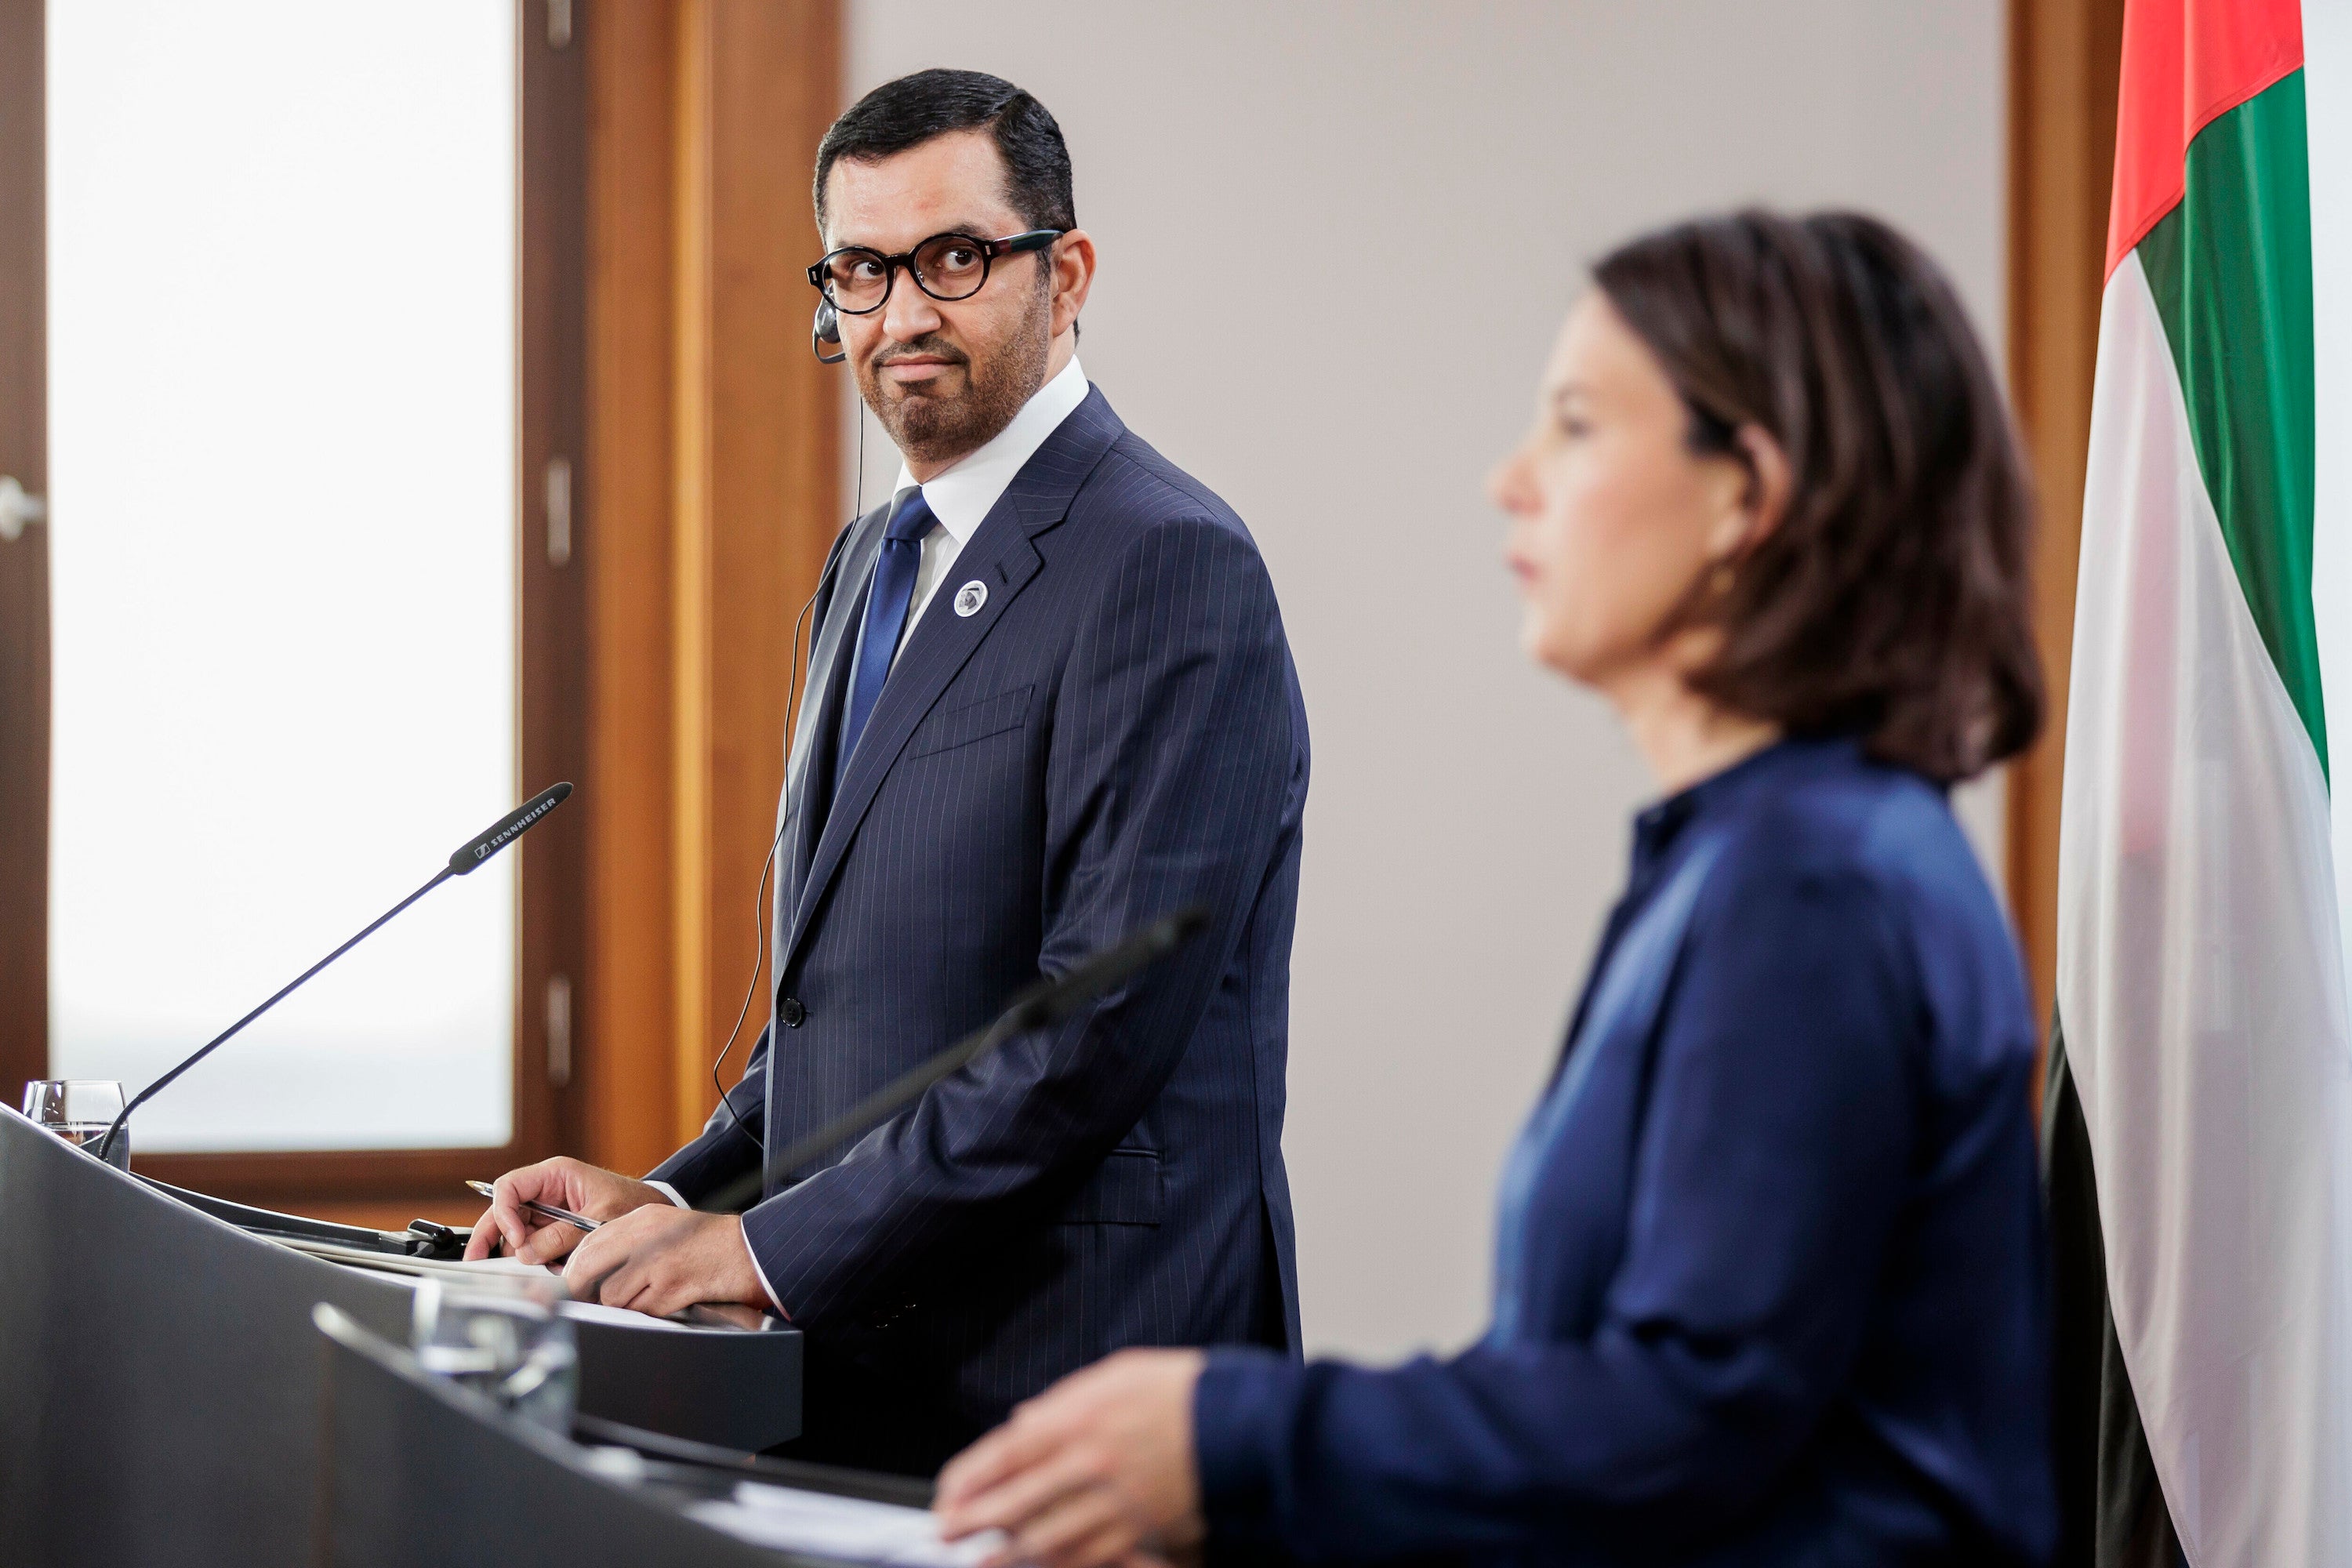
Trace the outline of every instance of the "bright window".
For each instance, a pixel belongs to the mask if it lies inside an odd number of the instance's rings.
[[[52,1073],[144,1084],[425,879],[451,849],[517,801],[515,11],[499,0],[398,5],[78,0],[48,7],[49,394],[53,582]],[[510,1134],[517,897],[512,854],[429,897],[139,1113],[135,1143],[145,1151],[501,1145]]]

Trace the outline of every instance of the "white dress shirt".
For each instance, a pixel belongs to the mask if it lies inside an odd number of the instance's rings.
[[[1075,353],[1069,364],[1040,388],[997,436],[919,487],[903,462],[892,495],[894,510],[909,489],[919,489],[937,522],[922,543],[922,556],[898,647],[900,650],[961,552],[1013,479],[1038,449],[1087,395],[1088,383]]]
[[[893,512],[909,489],[919,489],[937,522],[922,542],[922,553],[907,617],[892,662],[961,552],[1013,479],[1043,444],[1086,399],[1089,384],[1075,354],[1067,366],[1039,389],[995,437],[919,486],[903,461],[891,501]],[[753,1253],[752,1267],[779,1315],[790,1321]],[[680,1208],[689,1206],[669,1183],[648,1183]],[[856,676],[855,654],[849,679],[854,690]],[[862,655],[862,637],[853,645]]]

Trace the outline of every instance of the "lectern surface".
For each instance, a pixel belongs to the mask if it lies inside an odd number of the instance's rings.
[[[769,1568],[792,1559],[730,1538],[686,1518],[673,1500],[643,1486],[600,1477],[585,1458],[588,1451],[513,1419],[472,1392],[422,1377],[405,1357],[341,1315],[321,1307],[316,1344],[326,1358],[319,1481],[323,1514],[318,1562],[334,1568],[396,1568],[428,1563],[449,1568],[507,1568],[541,1563],[579,1568],[690,1563],[700,1568]]]
[[[458,1568],[621,1568],[624,1564],[691,1563],[699,1568],[763,1568],[828,1561],[755,1544],[696,1521],[691,1511],[731,1494],[744,1472],[593,1450],[536,1428],[499,1410],[477,1393],[424,1374],[407,1350],[386,1342],[324,1305],[315,1312],[325,1358],[320,1490],[323,1500],[320,1562],[339,1568],[383,1568],[425,1563]],[[904,1479],[762,1461],[760,1479],[803,1503],[904,1517],[929,1502],[929,1486]],[[930,1553],[968,1562],[972,1553],[932,1547]]]
[[[414,1296],[406,1281],[338,1267],[255,1237],[148,1189],[0,1107],[0,1555],[8,1564],[89,1563],[289,1565],[310,1563],[316,1548],[320,1355],[310,1309],[328,1301],[378,1335],[404,1343]],[[798,1434],[800,1336],[651,1325],[645,1329],[579,1322],[583,1413],[730,1448],[761,1448]]]

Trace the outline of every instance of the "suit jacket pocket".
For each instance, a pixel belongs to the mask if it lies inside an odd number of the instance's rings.
[[[1056,1217],[1058,1223],[1121,1224],[1156,1226],[1160,1223],[1162,1202],[1162,1164],[1159,1151],[1120,1147],[1112,1151]]]
[[[917,732],[906,754],[910,759],[957,748],[1024,725],[1033,688],[1025,686],[964,704],[927,721]]]

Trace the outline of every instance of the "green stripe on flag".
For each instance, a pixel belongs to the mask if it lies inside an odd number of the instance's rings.
[[[2206,126],[2188,149],[2184,198],[2137,247],[2180,376],[2197,454],[2243,593],[2266,647],[2326,770],[2328,757],[2311,593],[2315,433],[2310,203],[2304,73],[2299,69]]]

